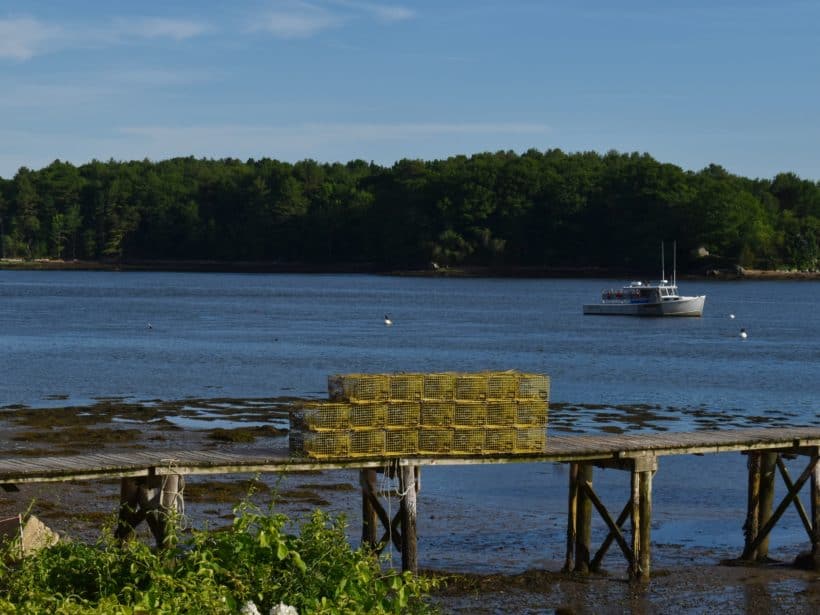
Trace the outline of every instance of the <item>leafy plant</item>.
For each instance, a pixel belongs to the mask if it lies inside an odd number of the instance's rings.
[[[0,613],[38,614],[47,612],[56,615],[119,614],[238,613],[242,605],[252,600],[263,614],[281,602],[295,606],[300,614],[383,613],[429,613],[433,609],[423,601],[426,593],[435,587],[438,581],[383,569],[378,559],[366,549],[352,549],[347,541],[344,519],[335,519],[318,510],[294,533],[286,533],[291,521],[284,515],[271,511],[265,513],[247,501],[238,506],[232,527],[219,531],[194,530],[171,541],[169,549],[155,550],[136,540],[118,544],[109,528],[95,545],[66,541],[22,560],[12,558],[10,547],[0,563]]]

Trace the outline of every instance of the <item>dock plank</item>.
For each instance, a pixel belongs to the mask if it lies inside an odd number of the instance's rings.
[[[744,429],[683,432],[578,435],[572,434],[548,434],[546,451],[521,455],[501,455],[408,457],[399,461],[403,465],[458,465],[496,463],[602,461],[646,455],[664,456],[669,455],[718,453],[736,451],[793,449],[809,446],[820,446],[820,427],[804,427],[784,428],[757,427]],[[329,470],[327,469],[382,467],[387,461],[383,459],[320,460],[271,455],[253,455],[211,450],[165,450],[161,451],[110,451],[68,456],[22,457],[0,457],[0,482],[42,482],[109,477],[137,476],[152,473],[206,474]]]

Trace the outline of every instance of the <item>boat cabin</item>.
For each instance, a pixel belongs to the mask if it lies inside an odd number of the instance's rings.
[[[656,303],[677,298],[678,296],[677,286],[669,284],[668,280],[661,280],[657,282],[632,282],[627,286],[620,289],[608,289],[603,291],[601,296],[602,302],[609,303]]]

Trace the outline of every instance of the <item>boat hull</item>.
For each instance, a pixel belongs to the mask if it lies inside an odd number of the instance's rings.
[[[705,295],[689,297],[679,297],[658,302],[633,303],[629,302],[603,302],[595,304],[583,304],[583,313],[593,315],[646,316],[650,317],[673,316],[698,317],[702,316],[705,300]]]

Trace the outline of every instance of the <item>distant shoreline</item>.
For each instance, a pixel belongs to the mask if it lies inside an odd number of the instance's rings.
[[[598,278],[629,279],[647,277],[642,274],[630,273],[618,268],[588,267],[442,267],[423,269],[392,270],[379,267],[371,263],[333,263],[327,264],[232,261],[186,260],[175,261],[163,260],[114,262],[49,259],[0,259],[0,269],[11,270],[129,271],[186,272],[255,273],[300,273],[331,274],[336,273],[393,275],[397,276],[459,278],[474,277],[515,278]],[[715,269],[699,274],[678,274],[680,279],[748,280],[820,280],[820,271],[788,271],[735,268],[731,269]]]

